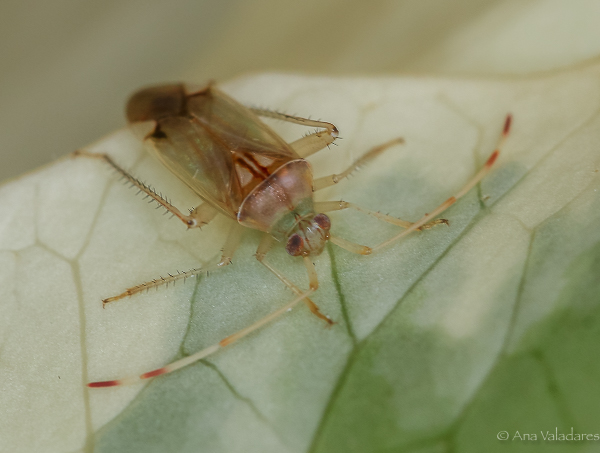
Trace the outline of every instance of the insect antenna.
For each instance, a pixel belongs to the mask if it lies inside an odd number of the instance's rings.
[[[133,384],[148,379],[175,371],[204,358],[227,346],[232,344],[265,325],[270,323],[277,318],[290,310],[299,303],[311,295],[314,291],[312,289],[303,293],[287,304],[247,327],[240,330],[235,333],[224,338],[222,340],[195,353],[178,360],[166,366],[150,371],[138,376],[132,376],[121,379],[106,381],[101,381],[88,383],[87,386],[92,388],[105,387],[109,387]]]

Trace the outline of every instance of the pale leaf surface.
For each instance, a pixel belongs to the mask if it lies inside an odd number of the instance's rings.
[[[218,273],[120,301],[103,310],[100,300],[131,286],[167,273],[192,268],[217,257],[228,223],[219,220],[198,232],[160,213],[125,186],[98,160],[67,158],[0,188],[0,287],[3,315],[0,319],[0,451],[63,451],[350,452],[383,451],[503,451],[507,446],[496,439],[498,431],[536,433],[551,431],[597,433],[600,416],[598,345],[600,338],[600,192],[600,92],[598,65],[552,75],[505,80],[424,78],[344,79],[264,75],[241,79],[222,87],[239,101],[333,121],[344,139],[310,159],[317,177],[342,169],[371,146],[401,135],[407,142],[318,198],[343,199],[413,221],[459,190],[490,155],[508,111],[514,115],[513,131],[492,173],[445,214],[451,225],[416,234],[373,257],[359,257],[331,246],[315,261],[322,286],[313,300],[337,322],[328,329],[302,306],[246,339],[200,362],[145,384],[113,389],[88,389],[84,383],[143,373],[215,342],[280,306],[293,296],[253,258],[259,236],[249,231],[231,266]],[[164,193],[183,210],[199,202],[176,179],[143,153],[142,147],[128,130],[121,130],[89,147],[90,151],[110,153],[116,161]],[[398,229],[359,214],[340,212],[331,215],[335,234],[372,245],[392,235]],[[303,288],[307,284],[302,266],[278,248],[270,260]],[[544,451],[561,447],[559,443],[511,443],[513,447]],[[277,130],[290,141],[306,131],[276,122]]]

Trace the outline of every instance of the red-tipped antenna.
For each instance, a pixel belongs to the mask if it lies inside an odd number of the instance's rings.
[[[233,343],[274,320],[287,312],[312,294],[316,290],[312,289],[304,293],[301,293],[298,297],[282,307],[247,327],[223,339],[219,342],[208,347],[189,356],[185,357],[163,367],[145,373],[139,376],[133,376],[115,380],[91,382],[87,384],[88,387],[95,388],[119,386],[132,384],[177,370],[204,358],[212,354],[218,350]]]
[[[507,114],[503,131],[503,135],[506,136],[509,134],[512,121],[512,116],[511,114]]]
[[[376,246],[369,249],[370,253],[375,253],[386,247],[397,240],[411,233],[435,218],[447,209],[459,199],[467,193],[488,173],[500,154],[500,151],[510,131],[510,127],[512,122],[512,115],[508,114],[505,120],[502,132],[495,149],[489,157],[484,165],[477,173],[455,196],[451,197],[430,213],[426,215],[403,231],[390,239],[383,242]],[[335,244],[355,253],[360,253],[353,250],[358,245],[350,243],[353,247],[346,247],[341,243],[336,242],[333,238],[330,238]]]

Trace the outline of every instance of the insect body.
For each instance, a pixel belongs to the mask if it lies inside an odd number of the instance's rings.
[[[327,217],[314,214],[312,173],[309,165],[293,148],[259,120],[254,113],[211,86],[188,94],[182,84],[143,90],[135,94],[129,102],[127,115],[130,122],[152,120],[156,122],[155,130],[147,138],[160,161],[208,203],[207,210],[223,214],[237,221],[240,225],[269,233],[281,241],[289,239],[287,249],[294,255],[308,255],[322,251],[329,229]],[[332,142],[338,131],[331,125],[313,121],[317,125],[327,125],[330,135],[318,134],[310,140],[317,138],[320,148]],[[206,222],[200,217],[193,216],[187,220],[188,226],[193,227]]]
[[[330,144],[339,136],[336,127],[328,122],[316,121],[266,110],[246,108],[210,84],[196,90],[177,84],[147,88],[134,94],[127,105],[127,117],[130,123],[150,122],[151,130],[144,139],[152,153],[204,202],[186,215],[161,196],[117,165],[108,155],[78,152],[83,155],[103,159],[131,182],[191,228],[196,228],[208,223],[220,213],[235,222],[225,242],[221,259],[211,266],[195,269],[135,286],[118,295],[103,300],[105,304],[166,283],[220,268],[229,264],[246,227],[265,232],[256,252],[256,258],[297,295],[295,299],[259,321],[205,349],[161,368],[136,377],[89,383],[89,387],[104,387],[126,384],[168,373],[198,360],[232,343],[281,315],[302,301],[314,314],[328,323],[332,323],[309,297],[318,287],[318,277],[310,257],[321,253],[328,240],[353,253],[369,255],[416,230],[423,230],[448,221],[435,218],[478,183],[489,170],[498,156],[500,144],[508,134],[512,117],[507,116],[500,142],[481,170],[455,195],[415,223],[409,222],[363,208],[344,201],[314,202],[313,192],[335,184],[391,146],[404,142],[400,137],[373,148],[342,173],[313,180],[310,164],[304,159]],[[331,222],[324,212],[353,209],[402,227],[403,231],[373,248],[356,244],[330,234]],[[276,241],[283,242],[289,255],[302,257],[308,275],[309,289],[305,291],[299,289],[264,258]],[[319,129],[315,132],[288,144],[260,120],[261,115]]]

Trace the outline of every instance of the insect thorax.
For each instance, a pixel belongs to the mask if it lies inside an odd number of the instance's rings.
[[[310,165],[305,160],[299,159],[290,162],[280,168],[251,192],[246,198],[240,207],[238,214],[238,222],[247,227],[270,233],[278,240],[283,241],[289,236],[297,223],[303,218],[314,215],[312,192],[312,176]]]

